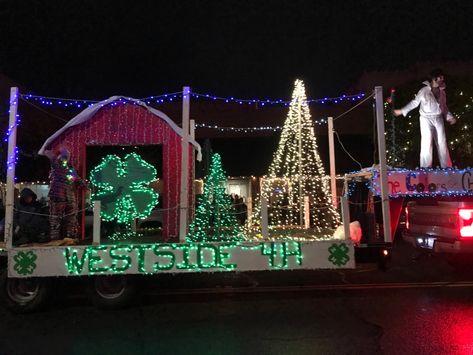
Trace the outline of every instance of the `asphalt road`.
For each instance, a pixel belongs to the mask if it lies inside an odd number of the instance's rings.
[[[89,305],[86,299],[73,292],[47,311],[25,315],[13,315],[0,308],[0,354],[280,354],[473,354],[473,275],[468,268],[457,272],[441,259],[424,256],[412,261],[409,249],[404,246],[395,249],[392,267],[386,272],[378,271],[374,264],[365,264],[352,271],[342,272],[281,272],[239,275],[231,274],[173,277],[154,280],[141,301],[129,309],[107,312],[98,310]]]

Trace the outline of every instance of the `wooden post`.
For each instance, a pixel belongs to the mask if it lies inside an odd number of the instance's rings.
[[[18,103],[19,95],[19,91],[17,87],[12,87],[10,91],[10,104],[9,117],[8,140],[7,167],[6,196],[4,237],[7,250],[12,248],[13,236],[13,224],[14,202],[14,184],[15,176],[16,154],[17,115]]]
[[[377,120],[377,128],[379,159],[379,168],[381,191],[382,210],[383,220],[384,240],[387,244],[392,242],[391,234],[389,202],[388,185],[387,173],[386,154],[385,139],[384,116],[382,86],[376,86],[375,89],[376,116]]]
[[[333,117],[328,117],[328,131],[329,151],[330,171],[331,185],[331,189],[332,203],[334,207],[337,207],[337,202],[336,179],[336,172],[335,161],[334,140]]]
[[[101,202],[100,200],[96,200],[94,201],[93,212],[93,245],[100,245],[100,240],[101,220],[100,216],[101,214]]]
[[[195,217],[195,206],[196,202],[195,195],[195,174],[196,170],[195,153],[195,149],[193,144],[192,146],[192,153],[191,157],[192,161],[192,168],[191,185],[190,183],[191,189],[191,212],[189,215],[192,221]],[[195,139],[195,120],[191,119],[190,122],[190,136],[194,141]]]
[[[252,226],[252,209],[253,201],[251,196],[248,196],[247,199],[246,203],[247,207],[247,224],[250,229]]]
[[[190,136],[194,141],[195,139],[195,120],[191,119],[190,122]]]
[[[344,232],[344,239],[349,241],[350,237],[350,226],[349,228],[350,220],[348,198],[346,195],[342,195],[341,198],[341,204],[342,220]]]
[[[310,227],[310,209],[309,196],[304,196],[304,225],[305,229],[309,229]]]
[[[188,173],[189,151],[188,147],[189,143],[189,121],[190,99],[190,87],[183,87],[183,102],[182,107],[183,111],[182,116],[182,128],[181,161],[180,197],[179,239],[180,242],[184,242],[187,233],[188,219],[188,180],[189,178]]]
[[[303,190],[302,184],[303,182],[303,177],[302,154],[302,123],[301,106],[299,102],[298,111],[298,147],[299,169],[299,197],[298,195],[299,201],[299,223],[302,227],[304,224],[304,211],[303,213],[304,201],[302,196]]]

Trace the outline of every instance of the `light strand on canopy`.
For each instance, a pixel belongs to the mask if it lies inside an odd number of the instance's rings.
[[[242,127],[220,126],[203,123],[196,123],[196,128],[210,129],[214,129],[224,132],[222,131],[242,132],[246,133],[253,132],[270,131],[275,132],[279,131],[283,128],[280,126],[270,126],[248,127]],[[30,105],[43,112],[51,117],[59,120],[64,122],[68,122],[68,119],[59,116],[52,113],[29,101],[22,98],[22,101]],[[314,120],[314,124],[321,125],[328,123],[326,118],[322,118],[319,120]],[[127,100],[120,99],[120,103],[125,103]],[[9,132],[7,132],[3,139],[7,139]],[[111,104],[114,105],[114,103]]]
[[[25,100],[35,102],[45,106],[58,106],[72,108],[85,108],[101,101],[99,100],[76,98],[65,98],[27,94],[23,94],[19,96]],[[224,97],[211,94],[206,94],[194,92],[190,95],[196,99],[205,99],[227,103],[263,106],[277,105],[286,106],[290,106],[291,100],[275,99],[246,99],[231,97]],[[364,98],[366,94],[361,92],[353,95],[342,95],[334,97],[326,97],[315,99],[308,99],[306,104],[336,104],[357,101]],[[182,98],[182,92],[173,92],[141,98],[140,100],[148,104],[158,104],[172,102]]]
[[[224,101],[227,103],[250,104],[249,105],[257,104],[262,106],[269,105],[278,105],[289,106],[292,100],[274,99],[246,99],[231,97],[222,97],[209,94],[194,93],[193,92],[191,96],[198,98],[203,98],[211,100],[215,100]],[[306,102],[308,104],[314,103],[318,104],[335,103],[340,103],[344,102],[355,101],[361,99],[365,96],[365,93],[359,93],[354,95],[343,95],[335,97],[327,97],[316,99],[307,99]]]
[[[215,129],[219,131],[242,132],[251,132],[270,131],[274,132],[282,130],[283,126],[270,126],[248,127],[237,127],[225,126],[211,125],[203,123],[196,123],[196,128],[211,129]],[[318,125],[322,125],[327,123],[327,118],[323,118],[319,120],[314,120],[313,122]]]

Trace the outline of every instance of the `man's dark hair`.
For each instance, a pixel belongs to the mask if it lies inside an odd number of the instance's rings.
[[[436,68],[431,71],[429,75],[429,80],[431,81],[441,76],[444,76],[444,72],[439,68]]]

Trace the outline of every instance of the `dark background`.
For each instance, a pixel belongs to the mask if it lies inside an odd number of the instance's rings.
[[[305,80],[309,99],[371,91],[374,85],[383,85],[387,96],[390,86],[413,80],[419,81],[435,66],[448,67],[459,76],[472,75],[473,3],[464,1],[374,1],[314,1],[300,0],[220,1],[192,0],[180,2],[170,1],[26,1],[0,2],[0,128],[6,127],[9,86],[19,85],[21,92],[57,97],[101,99],[120,94],[140,98],[167,92],[178,92],[187,84],[194,92],[209,93],[227,97],[290,99],[295,78]],[[279,138],[279,133],[224,133],[199,128],[196,132],[200,144],[209,138],[213,150],[221,153],[228,175],[263,175],[266,171]],[[20,101],[21,127],[18,140],[20,151],[18,174],[20,180],[47,179],[47,161],[35,155],[44,140],[80,111],[46,106],[39,109]],[[287,107],[248,106],[192,100],[190,117],[200,123],[239,127],[270,126],[282,125],[287,113]],[[335,129],[339,132],[346,148],[365,166],[373,164],[373,112],[369,102],[336,123]],[[347,104],[310,105],[313,119],[337,115],[354,105]],[[341,173],[359,168],[337,144],[337,172]],[[181,112],[181,103],[154,105],[179,124]],[[328,165],[326,126],[316,127],[322,161]]]
[[[311,83],[308,96],[337,95],[346,90],[366,71],[406,68],[417,61],[473,60],[473,49],[471,45],[473,4],[467,1],[448,0],[432,1],[423,0],[413,1],[343,1],[273,0],[247,1],[243,0],[135,1],[83,1],[27,1],[4,1],[0,6],[0,70],[6,75],[25,85],[32,91],[46,96],[103,98],[115,94],[143,97],[163,92],[179,91],[183,85],[191,85],[195,90],[213,92],[226,96],[289,98],[292,90],[291,85],[296,76]]]

